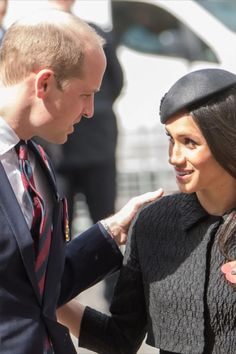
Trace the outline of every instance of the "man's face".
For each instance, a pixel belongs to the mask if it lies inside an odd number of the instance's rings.
[[[84,74],[82,79],[75,78],[68,80],[68,82],[62,90],[55,85],[48,98],[45,100],[44,105],[47,111],[47,117],[42,125],[38,129],[41,137],[51,142],[58,143],[64,143],[67,139],[68,134],[72,134],[74,130],[73,126],[81,120],[82,116],[86,116],[88,118],[92,117],[94,112],[94,95],[100,88],[106,65],[106,59],[102,48],[98,47],[86,54],[84,61]]]

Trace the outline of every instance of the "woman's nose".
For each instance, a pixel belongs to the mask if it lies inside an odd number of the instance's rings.
[[[183,151],[179,145],[176,144],[169,147],[169,163],[172,165],[180,165],[184,163],[185,161],[185,156],[183,152]]]

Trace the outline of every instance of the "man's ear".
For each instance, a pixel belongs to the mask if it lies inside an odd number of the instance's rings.
[[[36,75],[35,84],[35,92],[37,97],[41,99],[45,99],[50,91],[53,85],[55,85],[55,80],[53,71],[49,69],[42,69],[44,70],[40,70]]]

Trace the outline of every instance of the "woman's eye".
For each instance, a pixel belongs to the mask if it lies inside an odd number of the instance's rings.
[[[171,135],[167,132],[166,131],[166,135],[168,139],[171,143],[174,143],[174,141]]]
[[[187,138],[185,138],[184,142],[186,146],[190,147],[191,148],[195,148],[197,144],[196,142],[191,139]]]

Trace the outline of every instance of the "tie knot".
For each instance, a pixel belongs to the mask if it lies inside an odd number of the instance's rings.
[[[20,140],[18,144],[17,144],[15,148],[19,159],[24,160],[28,160],[28,148],[27,144],[24,140]]]

